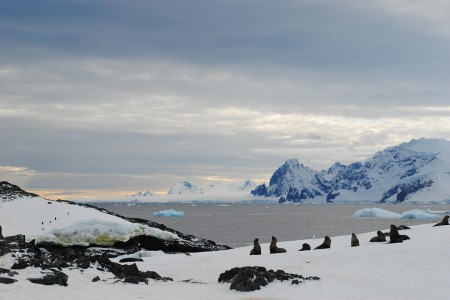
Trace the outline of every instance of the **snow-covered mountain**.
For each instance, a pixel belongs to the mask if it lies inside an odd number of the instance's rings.
[[[119,198],[111,199],[107,199],[107,201],[117,202],[124,201],[129,202],[130,196],[134,201],[165,202],[190,201],[199,202],[230,202],[250,200],[254,201],[251,191],[256,188],[256,184],[252,180],[248,179],[243,181],[229,182],[220,182],[210,183],[204,186],[199,186],[187,181],[180,182],[171,187],[166,194],[159,194],[155,193],[150,190],[146,192],[138,192],[127,197],[128,199]]]
[[[257,185],[251,180],[246,180],[242,182],[228,182],[212,183],[204,187],[200,187],[186,181],[180,182],[175,185],[168,191],[167,195],[195,195],[225,193],[244,193],[249,194]]]
[[[201,193],[209,194],[210,193],[217,193],[221,192],[228,193],[234,193],[232,192],[239,193],[250,193],[256,186],[256,184],[251,180],[244,180],[246,181],[238,182],[214,183],[202,188],[201,189]]]
[[[171,188],[169,190],[167,194],[170,195],[185,195],[196,194],[201,193],[201,189],[191,183],[187,181],[183,181],[178,183]]]
[[[151,197],[155,195],[155,191],[154,193],[152,190],[148,190],[144,192],[141,191],[137,192],[133,195],[130,196],[132,197]]]
[[[347,166],[337,163],[328,169],[320,172],[311,169],[301,164],[295,159],[288,160],[275,171],[269,182],[269,186],[261,185],[255,188],[251,193],[256,196],[278,197],[280,202],[300,202],[331,203],[364,202],[396,203],[405,202],[450,202],[450,141],[439,139],[427,139],[423,138],[384,149],[376,153],[362,162],[356,162]]]

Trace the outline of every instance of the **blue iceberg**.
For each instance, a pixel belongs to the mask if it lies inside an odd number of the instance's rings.
[[[182,217],[184,216],[184,212],[182,211],[176,211],[172,209],[167,209],[169,210],[162,210],[157,212],[153,212],[154,217],[155,216],[166,217]]]
[[[427,212],[419,209],[412,209],[414,210],[407,211],[403,213],[402,213],[400,217],[403,219],[411,219],[430,220],[440,220],[441,218],[440,216],[433,214]]]
[[[356,211],[353,215],[353,217],[364,217],[383,218],[399,218],[400,214],[382,209],[378,208],[367,208],[360,210]]]

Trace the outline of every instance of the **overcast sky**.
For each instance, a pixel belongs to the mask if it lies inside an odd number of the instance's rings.
[[[294,1],[234,0],[92,1],[77,0],[32,1],[2,0],[0,5],[0,178],[48,197],[69,199],[103,195],[116,195],[149,189],[165,192],[178,181],[187,180],[200,186],[207,182],[252,179],[260,183],[268,181],[275,169],[287,159],[294,158],[317,170],[328,168],[335,162],[348,163],[362,160],[385,147],[422,137],[450,139],[450,2],[445,0],[304,0]]]

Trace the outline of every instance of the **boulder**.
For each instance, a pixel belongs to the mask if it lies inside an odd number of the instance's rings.
[[[11,284],[17,282],[17,280],[7,277],[0,277],[0,283],[3,284]]]
[[[139,258],[136,258],[130,257],[128,258],[124,258],[119,260],[119,263],[134,262],[143,262],[143,259]]]
[[[52,272],[51,274],[47,274],[44,276],[40,278],[28,278],[29,281],[36,284],[49,285],[55,285],[55,284],[63,286],[67,286],[68,276],[64,273],[60,271],[55,270],[51,270]]]
[[[267,285],[275,280],[284,281],[291,281],[291,284],[298,284],[307,280],[321,280],[317,277],[303,277],[302,275],[286,273],[282,270],[275,271],[271,270],[267,271],[264,267],[256,266],[253,267],[249,266],[239,268],[237,267],[226,271],[219,276],[218,282],[222,283],[224,282],[231,283],[230,288],[237,291],[246,292],[258,290],[263,286]]]

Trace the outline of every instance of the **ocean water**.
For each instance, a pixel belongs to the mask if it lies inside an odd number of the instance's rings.
[[[233,247],[238,247],[252,245],[255,238],[259,238],[260,243],[270,242],[272,236],[276,236],[279,242],[286,241],[308,239],[315,236],[320,244],[325,235],[334,236],[355,234],[388,229],[391,223],[397,225],[403,224],[407,226],[428,223],[437,223],[437,221],[376,218],[362,218],[352,217],[353,213],[359,209],[377,207],[394,212],[401,213],[416,208],[424,210],[441,211],[450,210],[450,205],[299,205],[259,204],[198,204],[194,205],[190,204],[138,204],[133,206],[112,204],[100,204],[95,205],[128,217],[136,217],[160,223],[184,233],[211,240],[219,244],[223,244]],[[153,212],[169,209],[184,212],[184,217],[173,218],[169,217],[159,217],[153,216]]]

